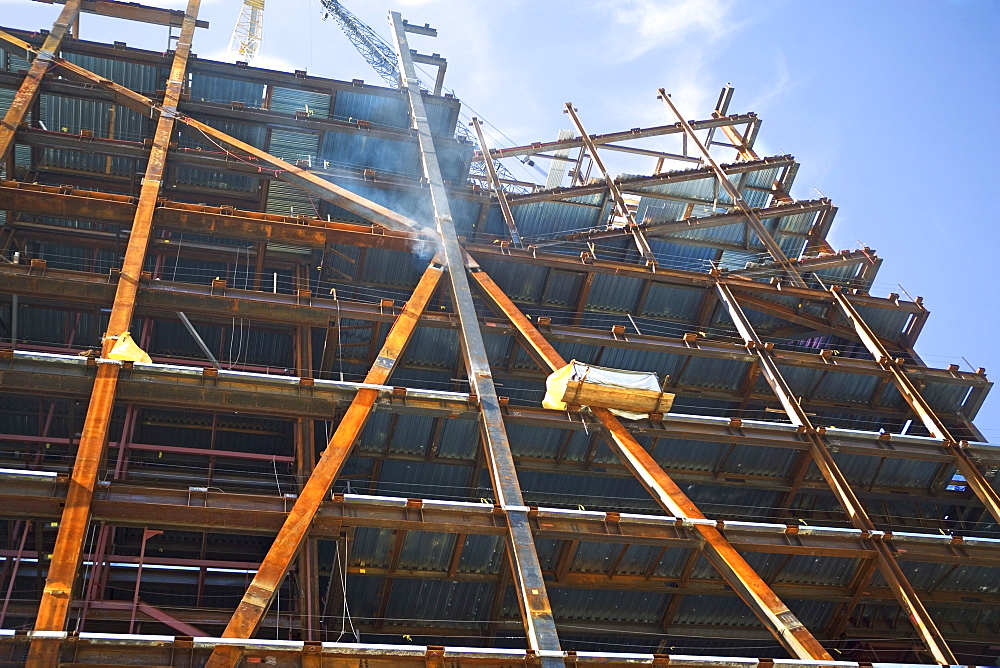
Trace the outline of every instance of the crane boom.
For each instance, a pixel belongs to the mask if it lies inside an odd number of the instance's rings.
[[[382,78],[387,83],[394,86],[399,86],[399,76],[394,49],[371,28],[343,6],[335,0],[320,0],[321,5],[329,12],[324,18],[331,17],[339,24],[348,38],[363,57]]]
[[[341,27],[345,34],[362,56],[382,78],[385,82],[393,86],[399,86],[399,72],[394,48],[369,26],[348,10],[337,0],[320,0],[321,5],[328,11],[324,18],[332,17]],[[479,143],[463,121],[459,120],[456,126],[456,135],[471,143],[478,151]],[[510,181],[517,180],[504,165],[495,160],[494,165],[501,180]],[[471,173],[485,178],[486,172],[483,162],[472,162]],[[504,187],[511,192],[525,192],[523,186],[509,185]],[[428,89],[421,84],[422,91]]]

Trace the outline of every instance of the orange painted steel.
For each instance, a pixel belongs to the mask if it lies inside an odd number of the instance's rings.
[[[341,470],[366,422],[379,395],[377,389],[362,387],[357,393],[307,481],[303,487],[243,598],[223,633],[223,638],[252,638],[263,619],[292,562],[306,540],[316,514]],[[444,269],[436,262],[432,262],[394,323],[376,360],[363,381],[367,385],[381,385],[385,383],[411,338],[423,313],[439,284]],[[233,645],[218,645],[206,664],[206,668],[232,667],[238,664],[243,648]]]
[[[61,644],[59,638],[50,634],[64,632],[88,527],[94,490],[104,457],[120,367],[114,363],[101,363],[98,369],[82,433],[56,541],[34,628],[45,635],[33,638],[27,663],[30,668],[42,668],[56,664]],[[173,117],[162,113],[158,121],[109,321],[103,344],[102,357],[106,357],[117,337],[129,329],[135,306],[140,278],[152,229],[152,220],[164,173],[168,146],[173,132]],[[175,109],[181,94],[200,0],[189,0],[167,83],[164,108]]]
[[[792,656],[800,659],[831,660],[831,656],[734,548],[714,525],[695,523],[692,527],[704,542],[704,554],[727,582],[749,606],[766,627]],[[616,453],[665,511],[678,518],[704,520],[705,516],[608,409],[592,407],[591,412],[604,426]],[[544,367],[554,371],[567,363],[486,273],[473,266],[471,275],[493,306],[511,322],[527,345],[530,353]],[[475,264],[470,258],[468,264]]]
[[[38,95],[42,80],[52,63],[52,57],[59,48],[63,38],[79,13],[81,0],[67,0],[57,19],[36,56],[3,119],[0,123],[0,163],[1,165],[11,149],[19,125],[24,121],[31,106]]]
[[[716,287],[720,300],[727,308],[737,330],[757,357],[761,373],[781,404],[791,422],[802,431],[809,445],[809,454],[854,527],[866,533],[875,555],[875,560],[882,575],[934,659],[941,664],[953,664],[957,661],[943,636],[897,562],[892,550],[878,537],[871,537],[877,531],[873,522],[817,430],[782,375],[771,351],[758,336],[733,293],[727,286],[720,283]],[[857,315],[857,322],[862,322]]]

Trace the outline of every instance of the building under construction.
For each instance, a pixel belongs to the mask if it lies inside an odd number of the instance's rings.
[[[499,150],[436,81],[420,86],[413,62],[446,70],[443,57],[420,55],[434,29],[390,14],[392,87],[196,59],[191,51],[200,0],[174,11],[109,0],[63,0],[50,32],[3,28],[0,37],[0,500],[0,666],[549,666],[838,664],[993,664],[1000,653],[1000,448],[984,443],[972,422],[991,386],[984,372],[926,366],[913,349],[928,314],[920,300],[868,293],[881,260],[871,248],[838,252],[825,241],[837,208],[828,199],[793,200],[794,157],[755,153],[759,117],[731,110],[731,89],[699,120],[685,120],[661,89],[662,126],[585,129],[586,111],[568,104],[561,139]],[[171,27],[174,49],[166,52],[80,40],[72,28],[80,11]],[[546,378],[572,363],[656,374],[655,389],[624,391],[581,370],[545,409]],[[548,167],[545,185],[517,181],[502,166],[507,157]],[[647,159],[647,174],[613,175],[602,158],[616,151]]]

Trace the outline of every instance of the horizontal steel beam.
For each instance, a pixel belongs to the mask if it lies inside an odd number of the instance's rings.
[[[143,5],[133,2],[121,2],[114,0],[82,0],[80,7],[81,12],[157,25],[165,25],[178,28],[182,26],[184,15],[184,10],[173,10]],[[33,0],[37,2],[65,4],[67,0]],[[210,24],[204,20],[197,20],[196,28],[208,28]]]
[[[644,188],[715,178],[714,172],[706,167],[686,170],[674,171],[656,175],[621,179],[615,179],[615,184],[624,192],[642,193]],[[608,186],[602,182],[597,184],[589,184],[575,187],[559,188],[521,195],[512,195],[509,199],[510,205],[515,206],[544,201],[553,201],[588,195],[606,193]],[[728,174],[742,174],[768,169],[785,167],[795,164],[794,157],[787,155],[763,158],[757,161],[736,163],[724,166]],[[711,198],[704,201],[711,204]]]
[[[490,149],[490,156],[494,159],[534,154],[549,151],[564,150],[582,147],[585,141],[580,136],[569,139],[546,142],[538,142],[523,146],[507,148]],[[588,136],[594,144],[600,145],[616,142],[673,134],[684,134],[684,129],[678,124],[673,124],[646,128],[635,128],[625,131]],[[756,114],[748,113],[692,122],[695,130],[701,130],[753,122],[757,119]],[[476,153],[475,160],[482,161],[484,156],[481,151]]]
[[[245,656],[256,662],[266,661],[276,668],[308,668],[321,665],[391,665],[397,668],[427,668],[431,666],[447,666],[451,668],[528,668],[538,665],[538,655],[522,649],[428,646],[416,644],[379,644],[261,640],[245,647]],[[62,639],[72,643],[75,665],[121,665],[140,655],[150,665],[179,668],[202,662],[219,643],[236,643],[236,639],[85,633]],[[603,652],[560,652],[557,657],[576,664],[611,667],[672,666],[683,668],[780,668],[802,664],[781,659],[704,656],[688,654],[615,653]],[[0,635],[0,650],[6,656],[19,657],[29,637],[11,633]],[[605,633],[614,633],[614,629],[642,634],[663,632],[653,626],[640,624],[627,625],[602,623],[597,625]],[[871,663],[811,660],[807,665],[819,668],[867,668]],[[468,635],[468,630],[435,628],[421,635]],[[714,637],[709,626],[689,625],[681,628],[687,628],[691,635]],[[863,635],[876,639],[872,646],[878,651],[882,644],[877,641],[887,630],[866,628]],[[922,668],[926,664],[892,663],[895,668]],[[742,638],[761,638],[753,629],[738,634]],[[884,656],[895,655],[891,646],[881,651]],[[905,647],[895,647],[901,655],[911,656]],[[981,635],[975,638],[974,642],[983,640]]]
[[[863,559],[875,557],[864,533],[854,529],[715,520],[693,520],[638,514],[531,507],[528,512],[529,525],[536,538],[695,549],[701,545],[694,525],[700,523],[718,527],[741,552]],[[94,519],[116,526],[158,528],[195,531],[215,531],[221,524],[233,532],[269,536],[277,533],[294,500],[277,496],[224,492],[207,488],[172,489],[114,482],[99,484],[93,505]],[[500,508],[489,504],[346,494],[335,494],[321,505],[309,534],[314,538],[335,541],[346,527],[391,528],[409,531],[502,536],[506,533],[506,516]],[[875,532],[876,538],[893,547],[902,562],[949,564],[1000,568],[998,540],[934,534],[898,534]],[[1,517],[48,519],[57,516],[68,483],[65,477],[25,473],[0,473],[4,485],[0,498]]]
[[[135,367],[119,381],[121,398],[141,404],[190,407],[194,401],[207,410],[253,410],[264,415],[328,419],[335,407],[346,405],[357,391],[358,384],[316,380],[314,386],[302,387],[297,377],[219,371],[218,378],[205,377],[200,367],[140,366]],[[743,420],[735,426],[727,419],[671,414],[667,420],[638,421],[632,424],[636,431],[651,437],[807,450],[809,445],[792,426]],[[77,356],[47,356],[16,352],[13,359],[0,366],[0,388],[21,392],[79,396],[89,389],[93,372],[86,360]],[[877,434],[830,428],[826,432],[826,440],[837,452],[944,462],[952,461],[936,439],[893,435],[889,441]],[[475,419],[477,412],[464,394],[410,388],[405,401],[391,399],[391,388],[385,388],[375,410],[406,414]],[[507,421],[547,428],[584,430],[583,417],[534,407],[519,406],[508,409]],[[1000,466],[1000,446],[972,442],[968,448],[970,455],[984,465]]]

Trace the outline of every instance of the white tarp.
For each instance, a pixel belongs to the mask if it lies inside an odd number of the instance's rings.
[[[549,375],[546,381],[546,394],[542,404],[544,408],[555,410],[566,410],[567,404],[561,400],[565,394],[567,386],[571,381],[584,381],[595,384],[625,389],[660,391],[660,385],[656,374],[652,372],[642,372],[612,369],[584,364],[572,359],[570,363]],[[611,409],[613,414],[632,420],[645,419],[648,414]]]

